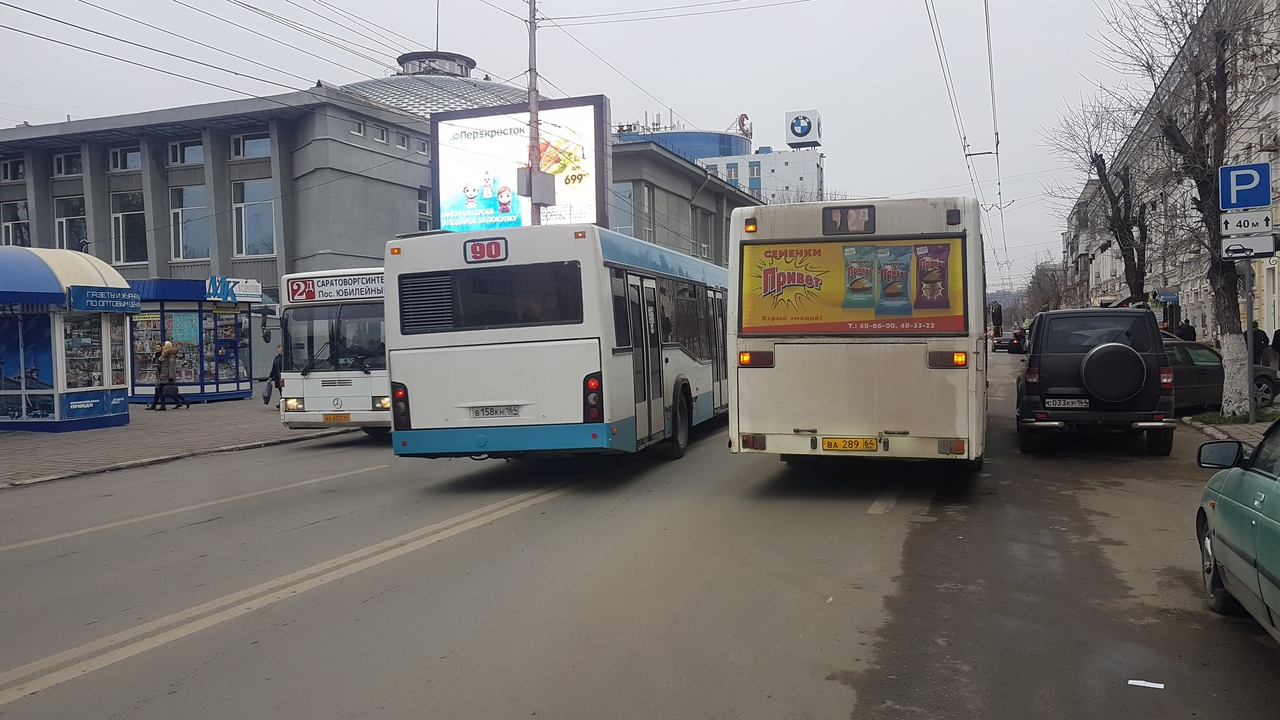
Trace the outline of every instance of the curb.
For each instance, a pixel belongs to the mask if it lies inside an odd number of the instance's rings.
[[[1228,440],[1232,439],[1228,434],[1215,427],[1194,421],[1188,417],[1184,417],[1183,422],[1190,426],[1199,430],[1205,435],[1216,440]]]
[[[312,432],[284,438],[196,450],[157,457],[134,460],[60,474],[14,481],[0,484],[0,490],[104,473],[166,463],[193,457],[255,449],[322,438],[355,432],[360,428],[344,428]]]

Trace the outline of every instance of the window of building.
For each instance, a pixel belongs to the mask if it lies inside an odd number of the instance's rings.
[[[235,238],[235,255],[241,256],[275,255],[274,220],[274,200],[272,179],[263,179],[233,183],[233,219]]]
[[[712,224],[713,216],[711,212],[698,208],[691,208],[691,219],[692,241],[691,254],[704,258],[711,258]]]
[[[655,205],[655,187],[646,183],[642,185],[641,206],[635,220],[640,227],[641,233],[637,238],[650,242],[655,242],[655,225],[654,221]]]
[[[171,165],[202,164],[204,160],[204,155],[202,141],[198,140],[170,143],[169,157]]]
[[[54,155],[54,161],[53,174],[56,176],[66,176],[83,175],[82,157],[80,152]]]
[[[84,196],[59,197],[54,199],[56,242],[57,248],[88,252],[89,247]]]
[[[271,140],[269,131],[232,136],[232,158],[249,158],[270,157],[271,151]]]
[[[211,224],[207,204],[207,191],[204,185],[170,188],[172,258],[176,260],[206,259],[210,257]]]
[[[396,147],[402,149],[408,149],[409,140],[407,136],[398,132],[396,135]]]
[[[373,138],[376,142],[387,143],[388,139],[388,132],[386,128],[375,126],[373,129]]]
[[[760,162],[749,162],[749,178],[757,178],[761,177],[761,166]]]
[[[21,181],[25,179],[25,161],[20,158],[0,162],[0,181],[9,182]]]
[[[140,147],[127,147],[125,148],[115,148],[110,151],[110,171],[121,171],[138,170],[142,167]]]
[[[364,137],[366,134],[366,125],[363,120],[355,119],[350,133]]]
[[[419,231],[424,231],[432,229],[432,209],[431,192],[429,188],[425,187],[419,187],[418,192],[418,227]]]
[[[114,263],[139,263],[148,261],[147,238],[144,197],[142,191],[111,193],[112,231],[112,257]]]
[[[423,140],[416,141],[417,145],[417,152],[424,155],[429,155],[429,150],[428,143]]]
[[[31,247],[31,239],[28,207],[28,203],[25,200],[0,204],[0,244],[27,247]]]
[[[728,163],[726,166],[726,179],[731,180],[738,180],[738,163]]]
[[[708,172],[712,174],[718,174],[718,165],[712,164],[707,166]]]
[[[608,194],[608,219],[612,230],[631,236],[636,237],[635,218],[634,188],[632,182],[617,182],[612,184],[611,188]]]

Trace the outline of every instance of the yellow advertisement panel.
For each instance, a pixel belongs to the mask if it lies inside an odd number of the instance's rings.
[[[741,334],[856,334],[861,335],[942,334],[966,331],[965,303],[964,244],[960,238],[922,240],[893,240],[858,242],[837,241],[743,245],[741,269]]]

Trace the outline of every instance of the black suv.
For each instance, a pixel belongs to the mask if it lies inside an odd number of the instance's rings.
[[[1028,334],[1025,365],[1017,381],[1016,422],[1022,453],[1038,453],[1048,432],[1059,429],[1115,429],[1137,434],[1145,431],[1148,451],[1158,456],[1171,453],[1175,427],[1173,375],[1154,314],[1150,310],[1134,308],[1054,310],[1037,315]]]

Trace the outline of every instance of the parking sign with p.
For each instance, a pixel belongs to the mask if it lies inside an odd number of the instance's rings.
[[[1271,170],[1269,162],[1219,167],[1220,196],[1220,209],[1224,211],[1271,207]]]

